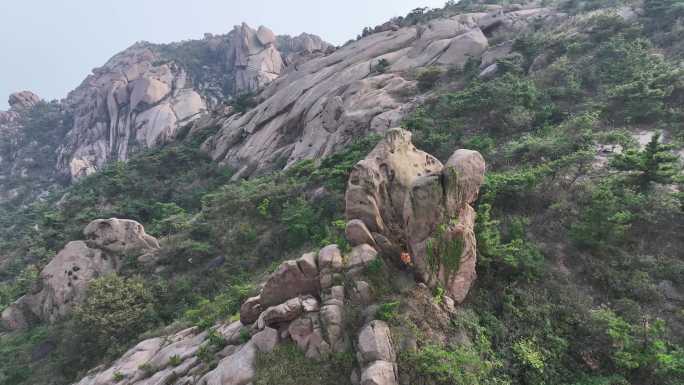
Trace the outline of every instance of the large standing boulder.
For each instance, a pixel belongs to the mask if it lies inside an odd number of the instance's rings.
[[[67,244],[45,267],[41,272],[37,283],[30,293],[18,299],[3,312],[0,320],[4,328],[14,330],[27,327],[32,321],[54,322],[68,315],[74,307],[84,301],[88,285],[94,278],[115,273],[121,268],[121,258],[127,253],[143,253],[159,249],[158,241],[145,233],[143,226],[134,221],[114,219],[92,221],[83,232],[89,241],[74,241]]]
[[[371,232],[380,233],[395,243],[402,243],[405,237],[402,220],[403,216],[404,204],[410,188],[415,180],[422,176],[441,171],[442,167],[441,162],[431,155],[419,150],[412,144],[410,132],[396,128],[388,131],[382,141],[362,160],[354,167],[348,182],[346,194],[346,215],[349,220],[357,219],[362,221]]]
[[[374,320],[364,327],[359,334],[357,349],[359,362],[363,364],[375,361],[383,361],[394,362],[397,358],[393,346],[389,327],[385,322],[378,320]]]
[[[41,101],[39,96],[30,91],[20,91],[10,95],[8,102],[11,108],[16,111],[27,111]]]
[[[113,253],[138,253],[146,250],[159,249],[159,242],[153,237],[147,234],[141,224],[135,221],[122,219],[110,218],[112,219],[99,219],[92,222],[84,229],[84,234],[87,240],[97,247]]]
[[[389,130],[383,140],[361,161],[354,168],[350,176],[346,193],[346,215],[350,223],[360,220],[371,233],[382,255],[398,261],[402,252],[409,256],[418,278],[432,287],[442,285],[456,302],[462,302],[475,279],[476,243],[474,232],[475,213],[470,204],[476,200],[484,179],[485,163],[483,158],[477,151],[457,150],[444,165],[431,155],[419,150],[412,144],[410,132],[398,128]]]
[[[396,363],[396,355],[393,346],[389,326],[383,321],[375,320],[363,327],[359,334],[357,348],[357,357],[362,368],[361,379],[361,385],[392,385],[397,384],[398,373]]]

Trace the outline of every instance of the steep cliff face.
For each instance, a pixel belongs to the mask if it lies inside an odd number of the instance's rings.
[[[97,68],[77,89],[70,93],[65,102],[74,115],[74,124],[59,150],[58,171],[74,179],[93,173],[105,163],[111,160],[126,160],[130,152],[138,148],[150,147],[173,138],[178,127],[190,120],[206,108],[204,100],[191,86],[186,71],[176,63],[157,64],[161,56],[153,46],[143,43],[139,43],[115,56],[101,68]]]

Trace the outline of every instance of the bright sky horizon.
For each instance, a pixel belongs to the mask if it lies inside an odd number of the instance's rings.
[[[183,0],[119,0],[115,2],[100,0],[22,0],[24,1],[0,1],[0,50],[3,56],[0,62],[0,111],[8,108],[7,99],[11,93],[23,90],[31,90],[46,100],[61,99],[80,84],[92,69],[102,65],[112,56],[141,40],[160,43],[202,38],[205,33],[224,34],[243,21],[253,27],[266,26],[278,34],[298,35],[303,32],[315,34],[337,46],[357,36],[365,26],[375,26],[395,16],[401,16],[418,7],[442,7],[447,0],[349,0],[343,1],[297,0],[288,1],[272,0],[229,1],[225,0],[196,0],[191,3]]]

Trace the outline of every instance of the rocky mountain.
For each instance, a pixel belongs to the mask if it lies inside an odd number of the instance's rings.
[[[684,50],[681,43],[684,8],[679,0],[521,1],[462,1],[434,9],[420,9],[365,30],[342,47],[332,47],[314,35],[279,36],[264,27],[238,26],[228,34],[163,45],[140,42],[109,60],[63,100],[47,103],[28,91],[10,96],[10,111],[0,113],[0,357],[0,385],[48,384],[53,385],[416,385],[680,385],[684,380],[684,238],[684,180],[681,156],[684,152]]]
[[[57,129],[64,135],[54,139],[44,151],[55,153],[57,158],[50,171],[53,183],[60,181],[73,181],[95,172],[111,161],[126,161],[131,154],[173,140],[181,128],[195,120],[202,114],[240,95],[256,92],[277,78],[292,63],[304,60],[307,55],[332,49],[330,45],[314,35],[303,34],[297,37],[277,36],[263,25],[256,31],[244,23],[225,35],[206,35],[204,39],[163,45],[140,42],[113,57],[90,75],[57,106],[65,118],[41,129]],[[40,99],[29,91],[10,95],[11,110],[0,115],[0,124],[8,138],[2,140],[9,145],[22,135],[22,114],[26,115]],[[6,153],[0,160],[8,164],[2,169],[18,169],[31,155]],[[3,188],[4,201],[8,201],[38,187],[28,184],[25,190]],[[24,168],[24,178],[32,172]]]

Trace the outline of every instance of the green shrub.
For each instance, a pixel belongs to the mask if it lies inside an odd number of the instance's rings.
[[[114,373],[112,379],[115,382],[120,382],[125,378],[123,374],[122,373],[117,371],[117,372]]]
[[[154,373],[158,371],[158,368],[157,368],[153,366],[149,363],[144,363],[137,368],[142,371],[144,375],[143,379],[144,378],[148,378],[151,377]]]
[[[189,229],[190,225],[190,218],[186,211],[175,203],[165,203],[157,202],[151,207],[152,215],[152,223],[149,227],[149,232],[154,235],[159,236],[166,236],[178,233]]]
[[[76,309],[74,316],[78,325],[78,332],[93,342],[96,350],[105,351],[113,347],[120,348],[135,338],[141,333],[154,325],[159,321],[153,305],[154,300],[151,292],[145,285],[141,278],[123,278],[113,274],[93,280],[89,285],[86,298],[83,304]]]
[[[242,344],[246,343],[251,339],[251,335],[250,331],[246,328],[244,328],[240,330],[239,335],[239,340]]]
[[[398,315],[398,308],[401,302],[397,301],[387,302],[380,305],[375,315],[377,319],[390,323],[396,322]]]
[[[577,246],[596,250],[619,244],[623,241],[626,233],[630,227],[634,216],[627,203],[625,195],[620,195],[610,183],[603,183],[595,187],[592,187],[587,197],[582,200],[582,209],[578,222],[572,224],[569,232],[570,237]],[[624,193],[630,195],[629,191],[625,189]]]
[[[308,241],[313,240],[322,233],[315,209],[303,198],[297,198],[296,200],[286,203],[283,209],[282,220],[287,229],[288,242],[291,248],[296,248],[304,244]]]
[[[36,360],[32,356],[33,349],[39,344],[49,341],[51,337],[51,330],[46,326],[38,326],[29,330],[21,332],[6,334],[0,337],[0,385],[11,385],[27,383],[37,376],[39,378],[47,371],[47,378],[51,380],[63,380],[61,375],[51,363],[55,358],[54,352],[49,356],[47,360],[44,359],[37,362],[38,367],[32,367]]]
[[[19,273],[13,281],[9,282],[0,282],[0,313],[8,306],[17,299],[28,292],[28,291],[36,281],[39,275],[39,269],[34,265],[28,265]]]
[[[426,254],[428,266],[434,273],[438,272],[442,266],[445,268],[445,273],[449,276],[459,270],[461,258],[464,250],[464,240],[460,235],[451,240],[447,240],[447,232],[448,226],[457,226],[456,220],[452,220],[448,225],[440,225],[432,238],[431,236],[426,242]]]
[[[473,81],[462,91],[443,94],[420,107],[404,121],[403,125],[414,133],[414,141],[417,146],[443,160],[449,157],[459,143],[466,128],[497,135],[508,134],[539,126],[556,115],[556,107],[548,101],[532,80],[511,73],[507,73],[491,81]],[[507,103],[500,103],[504,99]]]
[[[243,93],[238,95],[231,100],[230,104],[234,109],[235,112],[240,113],[244,113],[257,106],[258,104],[254,93]]]
[[[442,76],[443,72],[440,68],[436,67],[429,67],[420,70],[417,75],[418,86],[419,90],[424,92],[429,90],[433,88],[437,83]]]
[[[634,381],[638,382],[644,379],[658,380],[663,384],[674,384],[684,380],[684,350],[674,346],[666,340],[665,327],[665,322],[660,319],[651,320],[645,319],[639,325],[631,324],[615,314],[612,310],[605,308],[592,311],[592,319],[596,327],[603,330],[606,343],[600,346],[603,353],[607,355],[614,365]]]
[[[242,302],[254,293],[254,287],[249,284],[243,284],[237,283],[230,286],[211,300],[205,299],[200,300],[195,307],[185,311],[184,318],[202,329],[206,329],[212,326],[218,321],[238,312]]]
[[[174,355],[169,358],[169,365],[174,367],[179,366],[182,362],[182,360],[180,356],[178,355]]]
[[[529,339],[521,339],[514,343],[512,349],[515,354],[517,359],[520,364],[522,370],[527,378],[537,378],[543,374],[545,366],[545,358],[543,354],[540,350],[536,341]]]
[[[484,203],[479,205],[476,226],[476,231],[478,254],[478,266],[484,273],[495,274],[501,278],[506,278],[510,280],[518,280],[529,281],[540,277],[544,267],[544,257],[534,244],[525,238],[524,221],[520,220],[513,222],[505,241],[498,227],[500,222],[491,218],[491,204]]]
[[[389,69],[390,65],[389,61],[387,59],[383,58],[379,60],[374,69],[379,73],[385,73]]]
[[[400,371],[413,371],[418,378],[424,380],[430,379],[434,384],[440,385],[463,384],[475,385],[496,384],[497,380],[491,375],[496,366],[496,362],[485,359],[476,349],[463,346],[448,350],[436,345],[427,345],[414,352],[404,353],[401,358]]]

